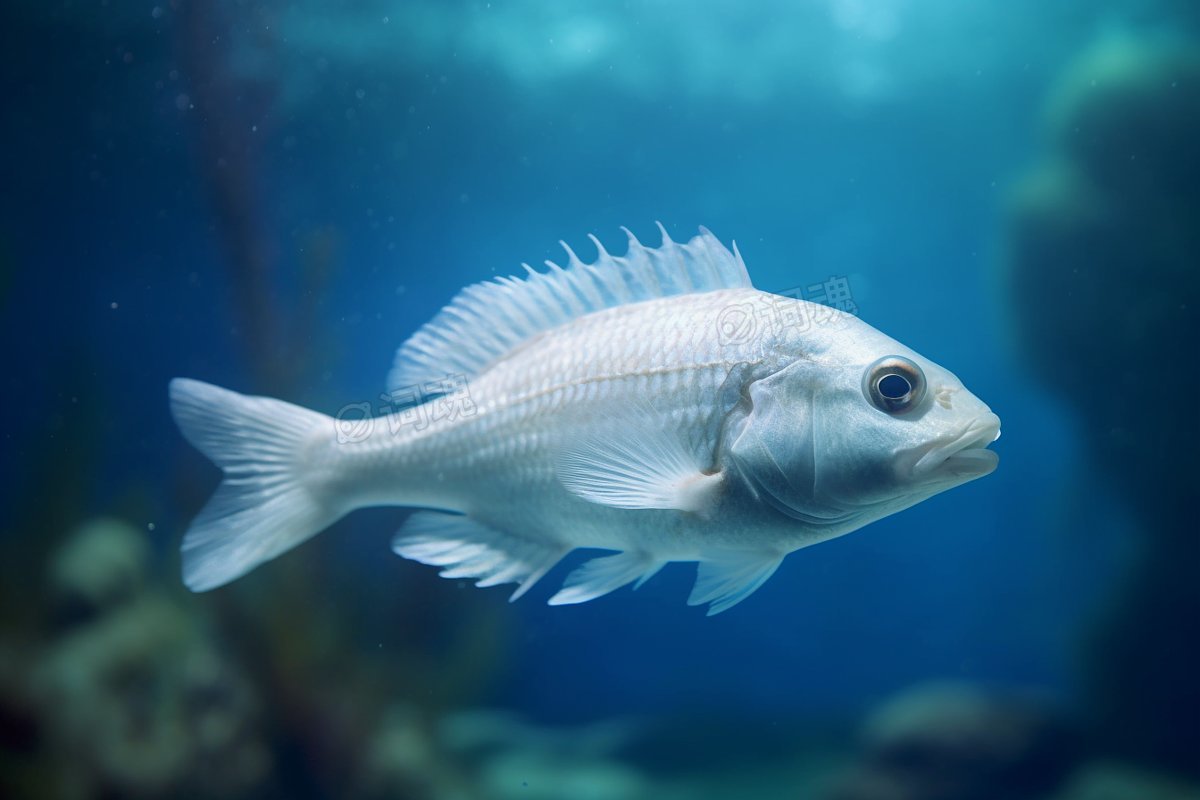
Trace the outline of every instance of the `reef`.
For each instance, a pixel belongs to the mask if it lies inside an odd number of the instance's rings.
[[[483,610],[484,600],[460,599],[452,612],[436,603],[437,591],[417,578],[414,591],[393,592],[385,602],[359,593],[345,603],[311,603],[312,587],[328,579],[303,559],[284,560],[276,574],[204,600],[183,590],[151,546],[149,533],[113,519],[95,519],[36,553],[43,570],[26,578],[27,601],[6,603],[6,626],[0,637],[0,796],[64,798],[155,797],[195,798],[282,797],[497,797],[487,787],[504,763],[492,759],[494,747],[471,744],[462,723],[454,727],[446,710],[455,701],[475,696],[494,670],[506,629],[500,613]],[[361,641],[360,623],[374,614],[386,620],[413,649],[382,651]],[[520,725],[485,724],[514,756],[538,758],[533,737],[519,738]],[[553,765],[564,781],[563,764],[546,755],[538,769],[547,775]],[[19,554],[29,572],[31,555]],[[435,575],[426,582],[446,588]]]
[[[339,797],[480,800],[580,798],[584,800],[661,800],[772,796],[859,800],[1199,800],[1194,786],[1116,761],[1096,760],[1073,718],[1041,692],[953,683],[919,685],[880,705],[867,719],[857,754],[835,721],[807,722],[791,728],[762,720],[668,716],[570,725],[538,724],[506,711],[456,707],[455,700],[476,696],[484,675],[494,671],[501,620],[470,604],[462,616],[402,592],[381,613],[402,625],[413,650],[381,653],[358,642],[347,606],[307,601],[303,595],[327,579],[301,559],[281,560],[275,578],[261,578],[201,602],[166,578],[144,532],[117,520],[88,522],[50,549],[40,581],[47,593],[20,634],[0,637],[0,796],[70,798],[147,797]],[[428,635],[435,628],[459,631],[439,644]],[[432,597],[430,585],[412,591]]]
[[[1078,738],[1063,713],[1035,693],[1010,690],[991,690],[969,684],[943,683],[914,687],[880,706],[867,721],[858,762],[827,795],[828,800],[990,800],[1051,798],[1063,785],[1076,767],[1080,754]]]
[[[4,719],[6,776],[3,786],[11,795],[79,798],[168,796],[193,798],[255,796],[270,768],[270,753],[263,739],[259,699],[245,672],[186,608],[150,580],[151,559],[144,534],[113,520],[97,520],[76,531],[54,555],[47,572],[47,611],[41,635],[33,641],[6,642],[0,678],[0,718]]]
[[[1089,765],[1071,780],[1068,787],[1054,800],[1200,800],[1200,787],[1125,766],[1100,762]]]
[[[1200,51],[1197,46],[1175,41],[1112,38],[1082,55],[1067,71],[1052,94],[1046,112],[1046,154],[1016,188],[1004,260],[1021,351],[1038,379],[1055,392],[1080,420],[1083,444],[1096,478],[1131,509],[1139,550],[1094,630],[1085,656],[1086,708],[1096,742],[1114,754],[1195,776],[1200,774],[1200,629],[1200,546],[1191,499],[1200,480],[1200,463],[1191,451],[1196,380],[1185,349],[1200,338],[1200,225]]]

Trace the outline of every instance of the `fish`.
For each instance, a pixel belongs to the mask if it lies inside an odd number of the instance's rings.
[[[613,257],[593,235],[597,258],[585,264],[565,242],[566,263],[468,286],[397,350],[381,409],[360,402],[331,416],[268,397],[247,396],[193,379],[175,378],[169,384],[170,410],[184,437],[223,471],[223,479],[182,538],[182,581],[195,592],[216,589],[296,546],[356,509],[385,505],[415,509],[390,542],[395,553],[483,587],[516,583],[510,601],[523,596],[567,554],[579,548],[604,550],[572,570],[549,604],[578,604],[648,580],[669,562],[697,562],[697,576],[687,602],[719,614],[747,598],[772,576],[787,553],[843,535],[995,470],[1001,420],[952,373],[877,330],[846,309],[754,289],[736,242],[730,250],[705,228],[685,243],[674,242],[660,223],[660,246],[644,246],[629,230],[626,255]]]

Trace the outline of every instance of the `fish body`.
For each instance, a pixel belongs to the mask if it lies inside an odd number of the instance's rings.
[[[568,249],[568,266],[470,287],[399,350],[388,390],[399,401],[432,384],[441,394],[375,418],[335,419],[267,398],[250,398],[183,378],[171,383],[172,408],[186,436],[226,471],[226,480],[184,538],[184,581],[195,590],[217,587],[297,544],[356,508],[385,505],[420,508],[395,537],[392,548],[402,556],[442,567],[446,577],[475,578],[481,586],[516,582],[519,597],[569,551],[582,546],[617,551],[589,561],[570,575],[550,603],[579,603],[648,578],[669,561],[699,561],[698,579],[689,601],[721,612],[761,587],[787,553],[857,528],[995,468],[996,455],[985,448],[999,434],[999,420],[951,374],[845,312],[753,289],[740,256],[704,230],[688,243],[647,248],[634,239],[621,259],[601,251],[596,263],[584,264]]]

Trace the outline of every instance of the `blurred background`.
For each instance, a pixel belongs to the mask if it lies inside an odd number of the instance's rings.
[[[827,800],[1147,800],[1200,797],[1200,538],[1195,520],[1197,288],[1200,266],[1200,5],[1182,0],[883,0],[637,1],[9,0],[0,11],[0,324],[6,416],[0,460],[0,796],[62,798],[813,798]],[[954,371],[1004,419],[999,471],[856,533],[795,554],[752,599],[714,619],[684,604],[694,567],[674,564],[643,588],[572,608],[543,604],[581,555],[569,559],[519,603],[392,556],[388,544],[404,510],[364,511],[228,588],[192,596],[179,581],[180,535],[218,481],[217,470],[184,443],[167,414],[166,381],[184,375],[330,412],[380,395],[394,349],[462,286],[557,256],[560,237],[588,256],[587,232],[621,253],[621,224],[653,242],[655,219],[683,240],[702,224],[739,245],[758,288],[781,292],[845,277],[863,319]]]

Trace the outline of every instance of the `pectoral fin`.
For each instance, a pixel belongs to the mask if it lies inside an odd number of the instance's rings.
[[[688,601],[689,605],[710,604],[708,616],[718,614],[742,601],[765,583],[777,569],[784,556],[774,553],[752,553],[723,554],[719,557],[700,561],[695,585]]]
[[[702,513],[715,501],[723,481],[723,474],[705,472],[706,465],[673,430],[631,422],[604,434],[593,434],[565,452],[558,462],[558,478],[567,490],[591,502],[625,509],[668,509]]]

